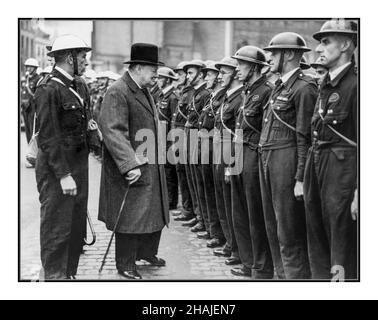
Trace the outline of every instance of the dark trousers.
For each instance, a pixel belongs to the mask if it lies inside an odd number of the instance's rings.
[[[312,275],[313,279],[329,279],[337,273],[340,278],[344,275],[345,279],[357,279],[357,222],[352,220],[350,207],[353,200],[357,176],[357,160],[356,150],[349,148],[329,148],[321,150],[310,148],[305,168],[304,187],[304,195],[306,210],[309,256]]]
[[[233,226],[232,210],[231,193],[231,186],[225,182],[225,178],[224,174],[225,166],[224,164],[215,164],[213,167],[214,183],[215,189],[216,203],[219,219],[226,241],[225,249],[230,251],[233,257],[239,257],[238,249],[234,231]]]
[[[193,178],[194,182],[195,180],[197,193],[198,194],[199,210],[200,214],[197,216],[197,220],[203,222],[207,231],[210,232],[209,227],[209,218],[207,209],[207,205],[205,193],[205,186],[203,177],[202,172],[202,165],[198,164],[199,165],[193,165],[192,167],[193,169],[192,174],[194,174]]]
[[[34,118],[34,111],[31,105],[28,108],[24,109],[22,109],[22,113],[24,120],[25,133],[26,135],[27,143],[29,143],[31,139],[33,130]]]
[[[169,209],[172,210],[177,208],[178,200],[178,178],[176,170],[176,166],[168,163],[164,165],[166,176],[169,206]]]
[[[197,186],[195,178],[195,167],[194,169],[195,164],[192,163],[192,158],[193,156],[190,151],[191,151],[189,147],[190,145],[190,140],[189,131],[190,130],[186,129],[186,141],[187,151],[186,149],[187,155],[187,162],[188,162],[185,166],[186,175],[190,194],[193,206],[193,210],[195,215],[197,219],[201,220],[201,215],[198,197],[198,193]]]
[[[310,271],[307,252],[306,227],[304,205],[303,201],[296,199],[294,195],[295,178],[297,163],[297,156],[296,147],[262,151],[259,164],[261,190],[265,221],[270,247],[277,276],[282,279],[306,279],[310,278]]]
[[[117,270],[121,271],[125,271],[136,270],[136,266],[135,262],[141,259],[151,257],[157,255],[161,236],[161,231],[151,233],[143,234],[137,234],[115,233],[115,254],[116,264]]]
[[[83,151],[83,155],[78,154],[76,161],[78,167],[72,175],[77,185],[78,193],[76,196],[63,195],[59,180],[55,176],[50,170],[47,165],[46,155],[39,149],[36,165],[36,175],[37,185],[41,207],[40,241],[41,251],[41,260],[45,280],[53,280],[66,279],[67,277],[76,275],[77,269],[85,235],[88,192],[88,171],[86,151]]]
[[[273,264],[266,231],[261,197],[259,177],[259,165],[258,152],[244,145],[243,150],[243,170],[241,174],[232,176],[232,213],[234,226],[235,236],[237,242],[240,258],[244,266],[253,269],[255,278],[266,279],[273,278],[274,271]]]
[[[185,165],[181,164],[177,164],[176,166],[176,170],[178,178],[179,190],[180,188],[182,206],[185,213],[189,214],[193,214],[193,209],[192,200],[190,194],[187,178],[185,170]]]

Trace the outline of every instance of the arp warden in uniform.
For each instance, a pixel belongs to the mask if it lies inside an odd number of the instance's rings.
[[[159,100],[159,98],[162,92],[161,89],[157,83],[151,88],[150,89],[150,93],[153,98],[153,99],[154,101],[156,105]]]
[[[162,67],[158,69],[158,84],[161,90],[161,94],[158,99],[157,106],[159,120],[165,127],[167,138],[171,128],[171,122],[173,114],[178,103],[178,97],[173,86],[172,81],[178,79],[173,71],[173,70],[167,67]],[[169,209],[172,210],[177,208],[178,200],[178,179],[175,164],[170,163],[167,156],[167,162],[165,165],[165,169],[168,191]],[[173,143],[169,140],[166,139],[166,151],[171,153],[170,148]]]
[[[87,141],[88,119],[88,111],[90,99],[88,88],[79,76],[83,74],[87,65],[86,53],[91,50],[81,39],[72,35],[66,35],[57,38],[52,45],[52,49],[48,54],[55,58],[56,65],[52,73],[41,82],[35,94],[39,134],[38,139],[39,148],[36,164],[36,177],[41,207],[41,222],[40,231],[41,257],[45,280],[73,279],[76,274],[80,254],[82,249],[87,210],[88,188],[88,145]]]
[[[230,57],[226,57],[216,64],[220,70],[219,75],[219,80],[223,88],[227,90],[223,101],[215,111],[214,128],[214,151],[215,155],[214,176],[214,183],[215,187],[217,208],[223,232],[226,239],[226,243],[223,247],[214,250],[214,255],[227,257],[224,264],[231,265],[240,264],[239,254],[233,225],[231,189],[229,178],[225,176],[230,162],[224,155],[231,153],[232,141],[234,134],[236,118],[237,114],[242,102],[242,97],[243,85],[236,76],[236,68],[237,64],[236,60]]]
[[[25,61],[24,65],[26,69],[25,78],[26,78],[25,89],[25,93],[22,100],[21,109],[24,120],[25,133],[27,139],[27,143],[29,143],[31,139],[33,131],[34,119],[35,114],[34,99],[34,94],[37,88],[37,84],[41,77],[36,72],[39,65],[38,61],[34,58],[30,58]],[[29,163],[26,159],[26,167],[30,168],[34,167],[34,163]]]
[[[282,279],[304,279],[311,278],[307,250],[306,227],[303,197],[303,175],[307,152],[310,145],[310,132],[311,120],[317,95],[317,85],[312,77],[304,75],[300,68],[300,60],[304,52],[309,51],[303,38],[295,33],[285,32],[274,36],[269,45],[265,50],[270,51],[273,63],[271,72],[278,72],[281,76],[272,94],[271,100],[264,110],[262,131],[259,144],[261,149],[260,164],[260,180],[265,220],[267,232],[274,264],[278,277]]]
[[[208,102],[202,110],[199,119],[199,126],[202,147],[201,152],[201,169],[204,183],[204,187],[209,223],[209,229],[208,231],[214,245],[225,242],[225,238],[221,226],[217,210],[215,192],[213,170],[213,131],[214,127],[215,111],[224,100],[226,92],[226,88],[223,88],[218,80],[219,69],[216,67],[216,63],[213,61],[207,61],[205,70],[206,74],[205,80],[207,84],[207,89],[212,91]],[[196,232],[206,231],[203,225],[199,223],[190,230]]]
[[[194,90],[193,95],[188,106],[187,121],[185,125],[185,129],[187,138],[187,144],[188,163],[187,172],[188,180],[193,184],[194,194],[198,203],[198,210],[195,212],[197,221],[205,225],[206,230],[209,231],[209,224],[203,178],[202,176],[200,162],[200,144],[199,139],[196,141],[191,141],[191,138],[197,135],[190,136],[191,129],[198,130],[199,126],[199,117],[201,111],[209,99],[210,93],[206,88],[206,83],[204,79],[206,73],[203,69],[207,66],[202,61],[198,60],[192,60],[183,67],[187,75],[188,82],[193,86]],[[210,235],[205,235],[206,239]]]
[[[158,49],[155,45],[144,43],[136,43],[131,46],[131,60],[124,63],[130,64],[128,71],[109,88],[105,95],[99,119],[99,123],[104,139],[99,208],[99,219],[105,223],[108,230],[115,231],[116,265],[119,275],[131,279],[142,279],[136,268],[136,260],[143,259],[155,266],[165,266],[165,261],[157,256],[162,229],[169,223],[169,214],[167,188],[164,169],[164,164],[159,164],[158,153],[161,141],[157,109],[147,88],[154,85],[157,79],[157,68],[163,64],[158,61]],[[143,142],[135,137],[142,130],[154,134],[149,140],[155,150],[151,154],[148,150],[138,153],[138,148]],[[125,203],[117,226],[116,222],[124,198]]]
[[[266,232],[260,188],[259,175],[259,159],[258,146],[262,125],[263,108],[268,102],[273,86],[261,72],[267,65],[265,54],[261,49],[254,46],[246,46],[239,49],[233,57],[238,62],[237,73],[238,79],[244,83],[243,103],[239,110],[235,129],[243,130],[241,134],[235,138],[236,142],[243,145],[243,163],[242,172],[238,175],[233,175],[231,179],[232,201],[232,212],[235,235],[238,246],[240,259],[243,264],[242,268],[235,268],[230,271],[235,275],[252,276],[257,279],[273,279],[273,264]]]
[[[184,131],[184,127],[187,120],[187,106],[189,102],[194,91],[192,86],[186,84],[187,81],[185,72],[182,67],[186,64],[186,60],[182,62],[180,62],[174,70],[178,74],[177,90],[179,94],[179,99],[174,112],[172,115],[171,124],[171,129],[178,129]],[[188,182],[185,168],[188,163],[182,163],[179,161],[176,165],[176,170],[178,178],[179,187],[181,194],[182,209],[180,213],[176,219],[185,220],[195,219],[194,212],[194,204],[191,195]],[[185,154],[181,156],[186,157]],[[185,139],[184,135],[182,138]]]
[[[322,65],[329,69],[328,75],[320,86],[320,92],[312,119],[312,143],[306,164],[304,180],[304,196],[306,209],[309,256],[313,279],[357,279],[357,228],[356,205],[351,207],[352,201],[357,203],[357,145],[358,131],[357,127],[358,107],[357,75],[352,57],[357,44],[357,24],[351,21],[340,20],[326,21],[319,32],[315,33],[313,37],[320,42],[316,49],[319,54]]]

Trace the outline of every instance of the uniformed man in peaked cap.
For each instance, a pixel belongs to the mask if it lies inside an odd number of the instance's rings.
[[[312,143],[306,165],[304,180],[304,196],[306,208],[309,255],[312,277],[316,279],[352,280],[358,278],[357,260],[357,152],[358,130],[357,126],[358,112],[358,94],[356,69],[353,56],[357,43],[357,24],[353,21],[341,19],[326,22],[313,36],[319,43],[316,50],[319,55],[320,61],[329,71],[321,85],[319,94],[312,120]]]
[[[267,232],[274,264],[278,277],[282,279],[307,279],[311,277],[308,261],[305,216],[303,198],[303,177],[307,151],[310,145],[310,123],[317,95],[317,86],[312,77],[304,75],[300,67],[300,61],[304,52],[310,51],[302,37],[298,34],[290,32],[284,32],[274,36],[265,50],[271,52],[272,64],[271,70],[280,74],[268,105],[264,108],[263,123],[259,145],[261,153],[260,160],[260,180],[265,220]]]
[[[76,274],[85,234],[88,192],[88,149],[87,132],[96,124],[88,119],[88,111],[90,100],[88,88],[80,77],[85,71],[87,64],[86,53],[92,49],[84,41],[73,35],[64,35],[55,40],[49,54],[55,58],[56,65],[52,72],[40,83],[35,94],[35,99],[37,111],[37,127],[39,131],[38,140],[39,148],[36,165],[36,177],[41,205],[41,226],[40,230],[41,256],[43,271],[41,275],[47,280],[73,279]]]

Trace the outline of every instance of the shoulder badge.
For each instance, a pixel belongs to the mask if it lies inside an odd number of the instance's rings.
[[[340,97],[338,93],[335,92],[331,94],[328,100],[328,102],[332,103],[338,101]]]
[[[255,102],[259,100],[259,95],[253,95],[251,100],[253,101],[251,102]]]

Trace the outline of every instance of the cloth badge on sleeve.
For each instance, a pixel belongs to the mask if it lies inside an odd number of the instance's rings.
[[[332,103],[338,101],[340,97],[338,93],[335,92],[331,94],[328,100],[328,102]]]

